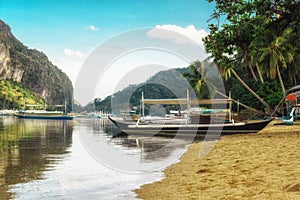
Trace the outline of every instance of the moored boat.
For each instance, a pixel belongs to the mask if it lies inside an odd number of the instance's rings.
[[[108,118],[119,128],[121,132],[128,134],[141,135],[146,135],[175,136],[173,135],[188,136],[203,135],[207,133],[218,134],[232,134],[255,133],[261,130],[270,123],[271,119],[251,120],[240,122],[236,122],[233,118],[233,114],[231,113],[231,109],[223,109],[215,110],[211,109],[202,111],[197,114],[190,111],[190,106],[187,104],[188,112],[187,110],[188,115],[183,118],[176,119],[164,118],[154,120],[150,120],[145,117],[141,117],[137,121],[133,120],[118,119],[111,117]],[[142,108],[142,115],[144,116],[144,104],[180,104],[184,103],[189,104],[192,102],[196,102],[196,104],[229,104],[231,108],[231,98],[227,99],[196,100],[191,100],[187,97],[186,99],[144,99],[142,94],[141,106]]]
[[[63,113],[65,112],[59,111],[54,111],[36,110],[24,110],[26,111],[21,110],[17,112],[16,111],[15,116],[19,118],[36,119],[44,119],[61,120],[69,120],[73,119],[73,116],[70,116]]]
[[[109,118],[115,125],[119,127],[121,131],[128,134],[147,135],[164,135],[166,136],[179,134],[188,136],[189,135],[203,134],[210,133],[231,134],[255,133],[261,130],[270,123],[271,119],[255,120],[251,120],[243,122],[234,122],[234,121],[226,123],[195,124],[191,123],[177,123],[179,124],[171,123],[155,123],[145,122],[138,120],[137,122],[131,121],[127,121],[119,120],[109,117]]]
[[[45,105],[29,105],[25,103],[24,104],[24,110],[20,110],[15,113],[14,115],[19,118],[32,119],[37,119],[64,120],[69,120],[73,119],[73,116],[67,115],[66,108],[66,100],[64,105],[52,105],[52,107],[63,107],[64,109],[64,111],[60,111],[54,110],[56,111],[50,111],[46,110],[47,104],[46,106],[46,102]],[[45,108],[40,110],[30,109],[27,110],[26,107],[38,107]],[[23,101],[26,102],[26,101],[27,100]]]

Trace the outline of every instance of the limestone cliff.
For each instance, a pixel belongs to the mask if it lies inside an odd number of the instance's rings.
[[[47,99],[48,102],[52,104],[60,104],[67,100],[71,106],[73,87],[71,82],[67,75],[50,62],[45,54],[35,49],[30,49],[24,45],[17,39],[13,35],[9,26],[0,19],[0,80],[10,80],[24,84],[34,92]]]

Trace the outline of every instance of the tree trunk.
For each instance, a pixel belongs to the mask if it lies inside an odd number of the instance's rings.
[[[257,78],[255,73],[252,67],[253,66],[249,66],[250,69],[253,77],[255,80],[256,82],[257,80]]]
[[[277,75],[280,82],[281,88],[282,86],[283,97],[287,96],[286,95],[286,91],[285,88],[281,75],[278,65],[277,65],[276,69],[277,71]]]
[[[264,80],[260,69],[259,68],[258,63],[256,63],[257,72],[258,72],[261,83],[264,83]]]
[[[231,68],[231,71],[235,76],[248,91],[254,96],[265,106],[266,106],[267,110],[268,115],[270,112],[270,106],[259,96],[242,80],[234,70],[234,69]]]

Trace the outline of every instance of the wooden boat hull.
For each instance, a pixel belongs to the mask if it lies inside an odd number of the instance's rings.
[[[15,116],[19,118],[30,119],[38,119],[53,120],[72,120],[73,118],[72,116],[64,115],[27,115],[19,114],[15,114]]]
[[[110,117],[109,118],[114,124],[120,128],[121,132],[128,134],[145,135],[194,135],[201,134],[203,135],[208,133],[215,134],[223,134],[221,135],[232,134],[255,133],[261,130],[270,123],[271,119],[265,120],[259,120],[244,122],[235,123],[215,124],[182,124],[176,125],[172,124],[170,125],[162,124],[148,125],[146,124],[142,125],[138,125],[134,122],[116,120]]]

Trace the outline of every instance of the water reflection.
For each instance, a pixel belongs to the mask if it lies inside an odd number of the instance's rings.
[[[183,148],[188,144],[183,140],[178,140],[174,141],[174,140],[169,138],[155,137],[145,137],[129,136],[125,136],[123,137],[113,138],[111,142],[117,145],[120,145],[129,149],[138,149],[140,150],[140,154],[142,161],[146,162],[162,160],[169,157],[173,151],[179,148]]]
[[[122,134],[121,133],[118,127],[116,127],[113,123],[108,120],[103,120],[100,124],[101,128],[109,135],[113,136],[111,142],[116,145],[120,145],[123,147],[130,149],[137,148],[141,150],[142,157],[146,160],[150,160],[154,161],[158,159],[163,159],[169,157],[171,153],[175,150],[179,148],[184,148],[186,144],[190,143],[189,139],[186,140],[182,139],[175,139],[171,137],[146,137]]]
[[[12,194],[8,192],[9,186],[19,183],[23,183],[42,178],[44,171],[51,169],[54,164],[60,161],[59,155],[68,153],[67,149],[72,145],[72,136],[73,128],[71,123],[67,121],[57,121],[35,120],[17,119],[13,117],[0,117],[0,150],[1,154],[0,161],[0,193],[5,194],[6,199],[12,198]]]
[[[174,159],[177,159],[182,153],[182,151],[174,153],[176,150],[180,149],[181,150],[186,148],[190,144],[189,140],[178,139],[161,137],[145,137],[130,135],[124,135],[120,137],[114,137],[120,133],[120,131],[115,125],[108,120],[101,120],[99,124],[101,128],[106,134],[108,138],[102,138],[102,141],[105,140],[110,144],[106,148],[102,148],[103,144],[101,144],[101,141],[95,142],[91,140],[92,136],[88,137],[85,133],[81,138],[89,149],[89,150],[93,155],[95,157],[106,164],[110,167],[123,171],[130,172],[147,171],[148,172],[159,169],[163,168],[175,161],[176,160],[168,159],[173,156]],[[92,133],[97,135],[97,130],[93,130]],[[122,149],[122,152],[119,150]]]
[[[120,132],[108,119],[76,119],[72,121],[55,121],[18,119],[13,117],[0,117],[0,199],[115,199],[134,199],[135,194],[131,191],[143,184],[158,180],[162,175],[160,170],[152,170],[162,166],[165,167],[178,159],[185,151],[187,143],[183,140],[177,140],[169,138],[127,136],[123,137],[113,137]],[[113,169],[107,165],[121,167],[123,162],[130,165],[127,171],[134,170],[143,170],[143,173],[124,173]],[[100,163],[90,152],[104,159]]]

